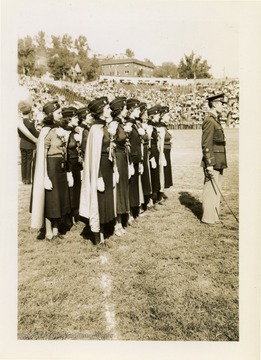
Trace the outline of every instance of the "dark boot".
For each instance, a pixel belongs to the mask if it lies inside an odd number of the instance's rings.
[[[88,223],[87,222],[81,233],[80,232],[81,237],[82,235],[84,239],[91,239],[93,238],[93,234],[90,227]]]
[[[37,240],[44,240],[45,239],[46,231],[45,227],[42,227],[40,230],[39,234],[37,236]]]
[[[100,242],[100,232],[93,232],[93,240],[92,241],[94,245],[98,245]]]
[[[168,198],[168,197],[163,191],[163,196],[162,194],[163,200],[167,200]]]

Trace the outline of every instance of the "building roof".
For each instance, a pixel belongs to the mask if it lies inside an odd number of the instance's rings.
[[[128,64],[133,63],[144,66],[151,68],[154,68],[155,66],[149,63],[141,61],[136,59],[130,58],[126,59],[112,59],[104,60],[100,61],[100,65],[111,65],[124,64]]]

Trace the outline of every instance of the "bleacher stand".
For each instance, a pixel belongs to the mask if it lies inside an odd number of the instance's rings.
[[[201,127],[205,112],[208,111],[206,97],[214,93],[224,92],[227,99],[227,104],[221,119],[222,123],[224,127],[239,127],[239,84],[238,80],[215,82],[215,80],[209,80],[209,83],[197,83],[194,88],[190,85],[159,85],[158,83],[146,84],[142,83],[134,84],[130,82],[125,83],[121,82],[117,83],[113,81],[97,81],[85,84],[81,83],[77,83],[45,82],[37,77],[31,78],[23,76],[19,78],[19,83],[25,85],[30,91],[34,100],[35,106],[35,112],[40,120],[41,105],[50,99],[57,98],[63,106],[75,104],[73,105],[77,107],[86,106],[89,102],[95,98],[107,95],[110,101],[117,96],[133,97],[138,99],[147,103],[149,107],[158,104],[169,106],[171,117],[171,123],[170,128],[175,129],[196,129]]]

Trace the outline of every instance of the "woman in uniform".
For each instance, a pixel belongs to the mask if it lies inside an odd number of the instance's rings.
[[[106,123],[111,119],[111,112],[107,97],[102,97],[94,100],[89,103],[88,107],[94,119],[93,123],[90,130],[87,142],[80,199],[80,216],[89,220],[89,225],[93,235],[92,240],[95,245],[104,242],[104,235],[105,225],[115,220],[116,214],[114,203],[113,180],[113,163],[109,158],[109,152],[111,140]]]
[[[123,217],[125,214],[129,214],[130,210],[129,199],[129,190],[128,167],[128,149],[126,149],[126,140],[127,136],[124,130],[124,124],[127,113],[126,101],[126,97],[117,97],[110,103],[110,107],[112,111],[112,116],[113,120],[110,124],[111,127],[114,122],[116,125],[115,130],[114,141],[116,146],[115,149],[116,165],[118,172],[118,178],[116,184],[116,206],[117,218],[115,228],[115,235],[119,236],[123,235],[126,231],[123,227]]]
[[[129,180],[129,191],[130,211],[130,215],[128,223],[131,225],[133,221],[139,214],[139,210],[140,206],[143,201],[143,197],[141,185],[140,175],[142,160],[141,145],[141,141],[140,137],[136,123],[136,119],[140,117],[140,101],[133,98],[129,98],[126,103],[128,112],[126,118],[126,126],[130,128],[130,131],[126,134],[128,134],[128,139],[130,143],[130,160],[132,168],[132,173]]]
[[[143,170],[141,174],[141,179],[144,201],[141,205],[140,215],[144,213],[147,209],[147,207],[150,207],[152,189],[151,191],[151,179],[150,175],[149,156],[149,150],[148,152],[149,144],[149,136],[146,130],[148,129],[147,120],[147,104],[144,102],[140,102],[140,117],[136,121],[141,140],[142,158]]]
[[[69,192],[69,186],[71,187],[73,183],[72,174],[67,169],[66,165],[67,147],[69,134],[61,125],[61,110],[59,109],[52,113],[54,126],[45,137],[45,165],[44,169],[45,173],[45,178],[44,182],[45,186],[45,207],[46,229],[46,238],[50,240],[57,237],[61,237],[58,231],[58,227],[61,223],[64,217],[71,212]]]
[[[59,105],[55,100],[44,105],[43,110],[46,115],[43,121],[43,126],[40,132],[37,146],[35,170],[33,180],[31,204],[31,228],[41,228],[40,234],[36,238],[41,240],[45,237],[50,240],[58,236],[58,228],[59,222],[64,215],[70,213],[69,194],[66,169],[65,168],[65,157],[67,140],[65,131],[59,125],[62,118],[61,110]]]
[[[69,187],[70,202],[71,212],[68,217],[66,224],[69,228],[77,223],[79,219],[79,204],[80,200],[81,180],[81,172],[83,168],[83,161],[80,147],[81,145],[81,135],[77,132],[78,120],[78,116],[76,115],[77,109],[72,107],[63,109],[62,111],[64,119],[62,121],[64,129],[68,131],[69,136],[67,146],[67,150],[66,169],[72,178],[72,186]]]
[[[149,157],[150,165],[151,183],[152,187],[152,196],[153,206],[154,210],[158,210],[157,204],[159,200],[160,184],[159,160],[158,136],[156,125],[158,123],[160,116],[160,105],[155,105],[147,110],[148,116],[148,127],[147,132],[150,138],[150,142],[149,149],[150,153]]]
[[[159,143],[160,157],[159,161],[160,173],[160,181],[161,185],[160,192],[159,203],[167,199],[167,195],[164,193],[164,189],[170,188],[173,184],[172,177],[171,154],[171,134],[167,127],[169,123],[170,118],[169,111],[169,106],[161,106],[160,111],[160,117],[159,122],[157,126],[159,137]]]

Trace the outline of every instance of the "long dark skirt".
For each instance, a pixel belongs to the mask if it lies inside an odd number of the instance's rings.
[[[113,184],[113,166],[112,162],[108,158],[108,154],[102,154],[100,162],[100,167],[103,179],[105,186],[105,192],[98,192],[98,201],[100,221],[100,224],[105,224],[111,222],[115,218],[114,207]]]
[[[130,207],[137,207],[140,205],[139,200],[139,179],[138,168],[138,164],[133,164],[134,166],[135,172],[133,176],[129,179],[129,195]]]
[[[70,206],[69,191],[66,171],[62,167],[62,158],[58,157],[47,157],[47,171],[53,187],[52,190],[45,190],[45,217],[52,219],[59,219],[70,212],[71,210]]]
[[[117,204],[116,208],[117,210],[117,214],[122,214],[129,213],[130,209],[129,198],[129,189],[128,168],[127,155],[125,151],[117,151],[116,154],[118,171],[119,173],[119,181],[116,185],[117,191],[116,195],[117,194],[116,198],[117,200]]]
[[[172,186],[173,186],[172,171],[171,159],[170,154],[171,156],[171,150],[169,149],[164,149],[164,153],[166,160],[167,164],[168,165],[164,167],[164,181],[165,183],[164,188],[168,188]]]
[[[70,161],[71,169],[74,181],[73,187],[71,187],[69,188],[70,200],[71,209],[74,210],[80,209],[79,208],[80,197],[81,183],[81,173],[80,175],[81,167],[81,163],[80,165],[77,158],[71,158]]]
[[[148,149],[147,145],[144,145],[143,156],[143,164],[144,170],[142,175],[141,176],[141,180],[142,184],[143,194],[146,196],[150,195],[152,191],[151,187],[150,174],[148,158]]]

